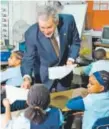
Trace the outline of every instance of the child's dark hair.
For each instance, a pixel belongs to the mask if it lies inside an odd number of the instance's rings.
[[[109,91],[109,72],[102,70],[104,71],[99,71],[99,73],[104,83],[104,91]]]
[[[101,60],[105,58],[106,56],[106,51],[104,49],[100,48],[101,49],[98,49],[94,51],[94,56],[93,54],[94,58],[94,59],[99,60]]]
[[[47,109],[50,102],[50,95],[49,90],[45,87],[43,86],[45,85],[40,84],[36,84],[32,86],[29,91],[28,95],[27,104],[28,102],[28,107],[25,112],[25,117],[29,119],[31,121],[38,124],[42,123],[45,119],[46,115],[46,114],[45,110]]]
[[[13,54],[15,54],[16,58],[20,60],[22,60],[23,56],[23,52],[21,51],[14,51]]]

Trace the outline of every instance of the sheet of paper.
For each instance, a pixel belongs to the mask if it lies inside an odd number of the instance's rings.
[[[61,66],[51,67],[48,69],[49,75],[49,79],[53,80],[56,79],[61,79],[68,75],[69,73],[73,71],[73,69],[78,65],[75,64],[73,65],[69,65]]]
[[[8,98],[10,103],[11,104],[17,100],[27,100],[28,91],[30,91],[28,89],[20,88],[19,88],[12,86],[7,85],[6,88],[6,98]]]

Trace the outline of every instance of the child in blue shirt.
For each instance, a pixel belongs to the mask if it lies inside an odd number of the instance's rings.
[[[98,119],[104,117],[109,116],[109,72],[103,71],[98,71],[100,72],[96,72],[92,74],[89,78],[88,91],[89,94],[84,98],[80,97],[78,97],[71,99],[67,102],[67,108],[74,110],[77,110],[84,111],[83,120],[83,122],[82,129],[92,129],[92,127],[96,121]]]
[[[9,59],[8,60],[8,64],[9,68],[8,68],[4,71],[0,71],[0,75],[1,79],[0,77],[0,83],[4,82],[5,80],[6,84],[6,85],[19,86],[21,85],[23,81],[20,68],[21,62],[23,57],[23,53],[19,51],[14,51],[11,55]]]
[[[63,122],[63,117],[61,112],[58,108],[52,107],[49,106],[50,102],[50,95],[49,91],[46,87],[41,84],[37,84],[33,86],[32,86],[29,91],[28,95],[27,100],[28,107],[27,108],[21,115],[14,119],[13,120],[11,116],[9,100],[5,99],[4,99],[3,103],[5,107],[5,116],[3,121],[3,125],[4,129],[58,129],[62,126]]]
[[[106,51],[103,49],[101,48],[94,51],[94,59],[96,60],[87,66],[83,67],[83,74],[90,76],[92,74],[97,71],[99,71],[104,70],[109,72],[109,60],[107,59],[106,58]]]
[[[95,72],[98,71],[104,70],[109,72],[109,60],[107,59],[106,58],[106,51],[104,49],[100,48],[100,49],[95,50],[93,56],[94,56],[94,60],[96,60],[90,64],[86,66],[80,67],[75,68],[75,73],[79,73],[80,75],[84,75],[82,74],[89,76]]]

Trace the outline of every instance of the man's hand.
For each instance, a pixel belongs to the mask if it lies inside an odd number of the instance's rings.
[[[73,65],[75,63],[71,60],[67,60],[66,65]]]
[[[3,99],[3,104],[5,108],[10,108],[10,104],[8,99],[4,98],[6,99]]]

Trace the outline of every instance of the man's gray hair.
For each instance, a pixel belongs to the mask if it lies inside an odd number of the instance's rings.
[[[39,18],[40,19],[45,21],[48,20],[50,16],[53,17],[54,21],[55,22],[59,21],[58,11],[54,8],[51,6],[44,5],[46,6],[41,6],[41,7],[37,9],[37,22]]]

